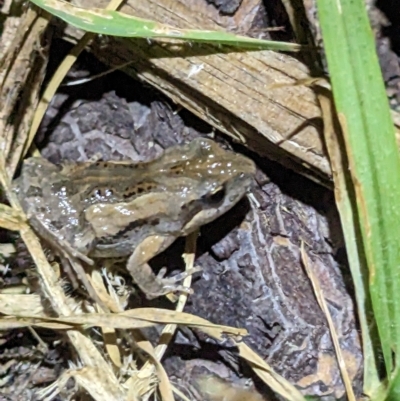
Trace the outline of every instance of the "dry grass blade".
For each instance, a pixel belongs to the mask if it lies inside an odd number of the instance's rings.
[[[172,386],[173,392],[177,395],[184,401],[191,401],[184,393],[174,386]]]
[[[92,274],[87,276],[93,288],[103,305],[105,305],[106,311],[111,311],[117,313],[123,311],[123,309],[119,302],[118,298],[115,293],[112,286],[110,285],[106,288],[103,281],[103,277],[99,270],[93,270]]]
[[[122,367],[121,358],[121,354],[119,350],[118,343],[118,337],[114,329],[109,327],[102,327],[102,332],[104,344],[105,348],[106,348],[107,354],[116,368],[119,369]]]
[[[83,367],[81,368],[71,369],[65,372],[54,382],[52,384],[41,390],[37,394],[40,400],[52,400],[57,396],[61,389],[66,388],[67,381],[71,378],[74,378],[79,385],[87,390],[94,400],[99,401],[122,400],[121,394],[114,394],[112,388],[108,388],[103,385],[99,385],[99,380],[102,376],[102,372],[95,367]]]
[[[88,313],[77,315],[63,316],[58,318],[43,316],[37,316],[15,315],[21,323],[21,327],[28,325],[32,325],[42,327],[49,327],[49,325],[62,329],[80,326],[83,328],[96,327],[109,327],[123,329],[133,329],[151,327],[160,324],[180,324],[200,328],[216,338],[222,339],[223,335],[240,336],[248,335],[246,330],[233,327],[214,324],[206,320],[191,314],[163,309],[151,308],[138,308],[119,313],[108,314],[104,313]]]
[[[91,40],[95,37],[95,34],[90,33],[86,33],[78,42],[59,66],[51,79],[40,100],[34,116],[27,140],[25,143],[24,156],[28,152],[29,148],[32,143],[47,108],[50,102],[64,78],[80,54]],[[110,10],[116,10],[121,4],[123,0],[111,0],[105,9]]]
[[[185,261],[185,270],[188,271],[194,267],[194,261],[196,249],[196,243],[199,231],[197,230],[186,238],[185,249],[185,253],[184,257]],[[176,324],[172,324],[168,323],[165,327],[162,332],[162,342],[155,349],[155,354],[158,360],[160,360],[164,354],[167,348],[169,342],[172,338],[177,328]],[[182,312],[186,304],[188,297],[188,295],[184,293],[181,293],[175,308],[175,312]],[[190,288],[192,279],[192,275],[186,277],[183,283],[184,286]]]
[[[309,277],[313,287],[314,293],[321,308],[327,320],[335,350],[337,359],[349,401],[355,401],[356,399],[352,388],[351,381],[348,374],[344,357],[343,356],[335,327],[327,304],[318,280],[313,271],[311,266],[311,262],[304,248],[304,244],[302,241],[301,246],[301,255],[304,266]]]
[[[237,344],[240,356],[248,362],[250,366],[257,375],[259,377],[274,391],[289,401],[306,401],[302,394],[289,382],[273,370],[263,359],[244,343],[242,342]]]
[[[94,36],[93,34],[86,34],[71,51],[69,55],[65,58],[56,71],[49,82],[40,100],[35,112],[30,129],[28,137],[25,143],[24,151],[22,156],[25,156],[29,150],[45,113],[50,102],[64,78],[76,60],[78,56],[83,50],[90,40],[92,40]]]
[[[159,382],[158,386],[162,401],[174,401],[174,398],[171,384],[167,375],[163,367],[160,362],[157,358],[153,350],[143,346],[142,350],[145,351],[150,358],[152,365],[156,371]],[[153,372],[148,371],[143,373],[143,369],[136,375],[142,378],[144,373],[148,377],[153,377]],[[129,394],[137,393],[135,386],[131,385],[129,390]],[[151,393],[155,388],[155,387],[147,389],[149,397]]]
[[[149,354],[154,355],[154,359],[157,361],[161,360],[177,328],[177,324],[173,323],[168,323],[164,328],[160,337],[160,342],[153,351],[150,343],[147,344],[147,348]],[[185,270],[187,271],[193,268],[196,249],[196,243],[198,235],[198,230],[186,237],[185,250]],[[153,374],[155,369],[157,369],[157,365],[152,361],[146,362],[141,370],[140,374],[146,377]],[[177,312],[182,312],[187,301],[188,295],[181,292],[175,310]],[[190,275],[183,280],[183,285],[188,288],[191,286],[192,276]],[[162,389],[169,394],[169,387]]]
[[[45,316],[45,314],[41,300],[39,295],[33,294],[0,294],[0,303],[2,308],[1,313],[10,316],[30,316],[41,317]]]
[[[21,229],[22,228],[24,223],[24,219],[20,212],[16,211],[8,206],[3,204],[0,204],[0,227],[1,227],[5,229],[13,231],[17,231]]]
[[[0,322],[0,330],[9,330],[18,328],[35,327],[50,329],[55,330],[67,330],[75,328],[71,325],[60,323],[44,322],[35,318],[11,317],[5,316],[7,317],[1,317]]]
[[[335,112],[331,92],[326,92],[324,88],[318,87],[318,97],[321,107],[324,123],[324,133],[326,144],[332,167],[336,203],[339,211],[345,239],[346,243],[346,251],[348,256],[350,268],[355,289],[355,294],[359,320],[362,334],[364,361],[364,389],[369,395],[370,389],[375,388],[379,385],[379,375],[377,371],[376,361],[378,357],[374,348],[374,342],[378,340],[374,331],[376,328],[375,324],[371,324],[372,315],[371,312],[372,307],[368,292],[367,285],[365,277],[367,277],[365,262],[362,257],[363,252],[359,249],[361,241],[359,237],[359,233],[356,228],[356,215],[352,201],[354,195],[350,186],[350,173],[340,130],[336,129],[335,124]]]
[[[122,307],[119,303],[112,286],[109,286],[110,294],[106,290],[100,271],[94,270],[89,278],[95,292],[105,307],[110,311],[117,312],[123,311]],[[122,367],[121,354],[117,344],[118,338],[114,328],[103,326],[101,329],[105,348],[114,366],[119,369]],[[99,308],[98,313],[105,312]],[[109,296],[111,294],[116,296]]]

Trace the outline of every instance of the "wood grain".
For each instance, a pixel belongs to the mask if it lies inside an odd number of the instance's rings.
[[[114,38],[102,38],[91,45],[91,50],[103,63],[115,67],[132,59],[132,64],[123,70],[151,84],[172,99],[179,105],[186,108],[210,124],[262,156],[267,156],[327,186],[331,186],[331,169],[323,143],[321,111],[314,92],[310,87],[295,85],[297,81],[310,78],[308,68],[301,62],[291,56],[270,51],[230,52],[206,45],[193,45]],[[227,17],[223,20],[207,6],[201,7],[202,2],[191,2],[189,7],[184,0],[129,0],[120,11],[146,19],[151,19],[180,28],[222,29],[221,25],[228,24]],[[100,0],[75,0],[75,5],[104,8],[107,2]],[[63,36],[74,41],[80,37],[81,32],[69,27]],[[243,7],[256,6],[248,0],[243,2]]]

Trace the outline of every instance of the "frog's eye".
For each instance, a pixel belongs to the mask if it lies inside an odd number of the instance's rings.
[[[216,189],[205,196],[205,200],[210,203],[219,203],[224,199],[225,195],[225,187],[223,186],[221,186],[217,188]]]

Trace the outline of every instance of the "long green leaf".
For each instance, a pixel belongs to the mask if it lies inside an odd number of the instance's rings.
[[[387,390],[387,394],[386,394],[384,399],[383,397],[380,399],[387,401],[399,401],[400,399],[400,369],[396,368],[395,372],[393,372],[391,380]],[[379,401],[378,397],[375,398]]]
[[[76,27],[89,32],[106,35],[137,38],[157,38],[187,40],[194,42],[204,42],[227,45],[250,49],[259,49],[289,51],[297,51],[301,49],[301,45],[291,43],[268,41],[241,36],[222,31],[179,29],[153,21],[141,19],[121,12],[110,10],[92,8],[88,9],[81,8],[61,0],[31,0],[33,3],[70,24]]]
[[[343,131],[350,171],[355,192],[358,216],[363,242],[363,246],[369,269],[369,283],[371,298],[387,372],[391,375],[393,367],[392,350],[395,354],[395,364],[399,367],[400,315],[400,248],[399,244],[400,210],[398,203],[400,198],[400,161],[395,139],[394,130],[371,30],[363,1],[359,0],[317,0],[321,25],[336,106]]]

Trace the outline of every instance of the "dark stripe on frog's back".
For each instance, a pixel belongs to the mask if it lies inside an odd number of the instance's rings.
[[[73,174],[66,181],[66,186],[71,194],[77,194],[83,202],[87,202],[88,204],[107,203],[125,202],[145,193],[165,191],[165,186],[150,179],[146,179],[146,174],[132,174],[129,176],[125,174],[121,174],[121,166],[119,167],[117,175],[112,175],[112,171],[108,170],[106,174],[104,171],[93,169],[80,170],[78,175]],[[103,194],[108,190],[114,194],[107,199],[93,199],[92,197],[99,189]],[[70,183],[74,185],[68,185]]]
[[[133,177],[118,176],[112,177],[108,175],[99,179],[94,175],[82,177],[82,179],[77,181],[74,177],[70,179],[75,185],[66,185],[71,192],[76,188],[75,194],[79,194],[81,201],[89,204],[127,202],[131,201],[142,195],[170,191],[171,193],[178,193],[187,188],[197,188],[200,178],[195,178],[181,174],[176,172],[176,168],[171,170],[161,171],[157,173],[151,172]],[[101,194],[105,194],[107,190],[113,192],[108,198],[96,199],[96,194],[101,190]]]
[[[77,184],[109,182],[118,182],[121,180],[137,181],[142,180],[147,176],[153,177],[157,173],[167,176],[180,176],[186,171],[192,171],[190,161],[174,161],[163,165],[161,158],[151,162],[135,164],[128,162],[107,162],[85,163],[78,163],[75,167],[64,175]]]
[[[111,204],[121,202],[130,202],[144,195],[152,193],[161,193],[170,192],[172,196],[178,196],[184,189],[189,188],[195,189],[199,182],[188,177],[172,177],[159,174],[161,175],[142,179],[134,182],[130,179],[121,180],[117,183],[107,182],[102,185],[95,181],[92,183],[85,183],[85,187],[80,186],[79,195],[81,200],[89,205],[104,203]],[[109,198],[101,199],[96,199],[96,193],[100,190],[104,194],[106,190],[111,190],[112,194]]]
[[[71,166],[66,166],[61,173],[64,173],[79,184],[80,183],[93,180],[97,182],[105,181],[108,182],[121,179],[123,177],[130,180],[135,179],[137,180],[148,172],[151,176],[158,171],[165,173],[171,166],[173,171],[175,165],[179,165],[181,169],[185,168],[185,163],[188,159],[179,147],[175,147],[166,150],[161,156],[152,160],[143,162],[121,161],[108,161],[86,162],[78,162]],[[177,157],[171,157],[169,150],[173,151]]]
[[[108,203],[129,202],[143,195],[151,193],[163,192],[166,190],[165,186],[153,181],[145,181],[141,181],[133,184],[130,182],[125,185],[120,182],[118,187],[113,187],[112,183],[106,183],[103,185],[96,184],[86,185],[85,190],[81,191],[81,199],[91,205],[101,203]],[[113,191],[108,197],[101,198],[97,198],[96,195],[100,190],[100,195],[106,194],[106,191]]]
[[[120,182],[121,180],[139,181],[145,172],[147,163],[133,164],[129,162],[98,162],[92,163],[84,162],[82,163],[77,163],[72,170],[67,172],[66,177],[68,176],[76,185],[84,185],[92,183],[100,183]]]
[[[104,183],[112,185],[113,181],[119,183],[122,179],[137,182],[146,180],[148,177],[163,176],[166,178],[182,176],[184,175],[193,179],[202,179],[205,171],[209,172],[212,165],[212,176],[221,176],[228,170],[227,166],[233,158],[237,157],[234,153],[230,154],[228,160],[223,157],[210,160],[209,154],[198,154],[187,145],[185,148],[189,148],[190,152],[186,149],[186,152],[181,153],[185,147],[171,148],[168,149],[158,158],[148,162],[134,163],[126,161],[119,162],[115,161],[109,161],[89,162],[77,163],[74,167],[65,169],[66,175],[78,185],[83,185],[93,183],[99,184]]]
[[[73,183],[75,188],[82,194],[81,199],[89,198],[91,194],[98,189],[105,191],[107,189],[115,192],[116,196],[103,202],[109,203],[113,203],[117,201],[129,201],[139,195],[152,192],[166,191],[165,185],[166,181],[183,174],[183,166],[179,165],[175,163],[171,166],[160,166],[157,159],[156,161],[147,163],[135,164],[124,162],[107,162],[85,163],[78,163],[70,172],[66,172],[66,183]],[[67,185],[71,191],[71,185]]]

